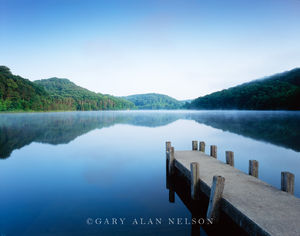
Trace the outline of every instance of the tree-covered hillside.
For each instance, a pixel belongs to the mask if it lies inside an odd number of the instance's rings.
[[[173,98],[166,95],[158,94],[154,93],[150,93],[148,94],[143,94],[131,95],[123,98],[130,101],[134,103],[135,106],[139,109],[178,109],[182,108],[183,104],[183,102],[181,102]]]
[[[28,110],[36,110],[38,111],[43,110],[47,110],[50,102],[47,92],[41,87],[35,84],[30,81],[19,76],[13,75],[10,71],[10,69],[4,66],[0,66],[0,111]]]
[[[127,109],[134,108],[134,104],[126,100],[108,95],[98,94],[78,86],[66,79],[60,79],[54,78],[46,80],[40,80],[32,82],[19,76],[13,75],[8,68],[4,66],[0,66],[0,111],[40,111],[63,110],[106,110]]]
[[[191,104],[186,104],[187,108],[196,109],[234,109],[257,110],[300,110],[300,70],[298,67],[297,69],[274,75],[264,79],[257,80],[234,87],[204,96],[205,97],[200,97],[191,102]]]
[[[46,92],[48,92],[53,100],[55,100],[55,106],[59,108],[59,110],[105,110],[109,109],[111,110],[122,109],[126,109],[135,108],[133,103],[121,98],[114,97],[110,95],[105,95],[98,93],[92,92],[75,84],[67,79],[51,78],[47,79],[34,81],[34,83],[44,88]]]

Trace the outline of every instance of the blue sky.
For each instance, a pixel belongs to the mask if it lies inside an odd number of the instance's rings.
[[[32,80],[54,77],[67,78],[81,86],[97,92],[112,94],[118,96],[140,93],[153,92],[164,93],[179,99],[193,98],[226,88],[251,80],[294,68],[300,66],[300,0],[229,0],[225,1],[207,0],[109,0],[105,1],[77,0],[0,0],[0,64],[8,66],[15,73]]]

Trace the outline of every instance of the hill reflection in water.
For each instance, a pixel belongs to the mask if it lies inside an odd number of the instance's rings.
[[[137,126],[154,127],[165,126],[179,119],[184,119],[193,120],[199,123],[219,129],[244,136],[253,139],[270,143],[300,152],[300,112],[290,112],[278,111],[274,112],[254,111],[144,111],[107,111],[105,112],[70,112],[48,113],[37,113],[3,114],[0,115],[0,158],[4,159],[10,156],[13,150],[21,148],[33,142],[47,143],[55,145],[68,143],[77,137],[96,129],[100,129],[118,124],[127,124]]]

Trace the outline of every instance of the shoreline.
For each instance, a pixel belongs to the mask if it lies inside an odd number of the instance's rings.
[[[199,112],[203,111],[228,112],[278,112],[300,112],[300,108],[299,110],[250,110],[230,109],[181,109],[108,109],[106,110],[60,110],[40,111],[36,111],[32,110],[26,111],[21,110],[11,111],[0,111],[0,115],[3,114],[13,114],[32,113],[49,113],[68,112],[96,112],[115,111],[148,111],[146,112],[155,111],[184,111]]]

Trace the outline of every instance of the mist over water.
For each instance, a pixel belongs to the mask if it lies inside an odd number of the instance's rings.
[[[163,235],[167,234],[180,235],[190,234],[190,226],[184,225],[133,226],[129,225],[118,226],[86,225],[86,218],[123,217],[129,219],[136,217],[191,217],[189,212],[176,195],[175,204],[168,203],[168,192],[165,188],[165,141],[170,140],[177,150],[191,150],[191,140],[206,141],[206,154],[210,145],[218,145],[218,159],[225,162],[225,151],[230,150],[235,152],[235,167],[246,173],[248,172],[248,160],[254,159],[259,161],[259,178],[280,189],[280,171],[289,171],[295,174],[295,195],[300,197],[300,154],[300,139],[299,134],[300,112],[273,111],[268,112],[242,111],[107,111],[103,112],[84,112],[0,114],[0,187],[1,191],[0,214],[0,234],[11,235],[86,235],[111,235],[115,234],[126,235],[138,235],[146,231],[154,235]]]

